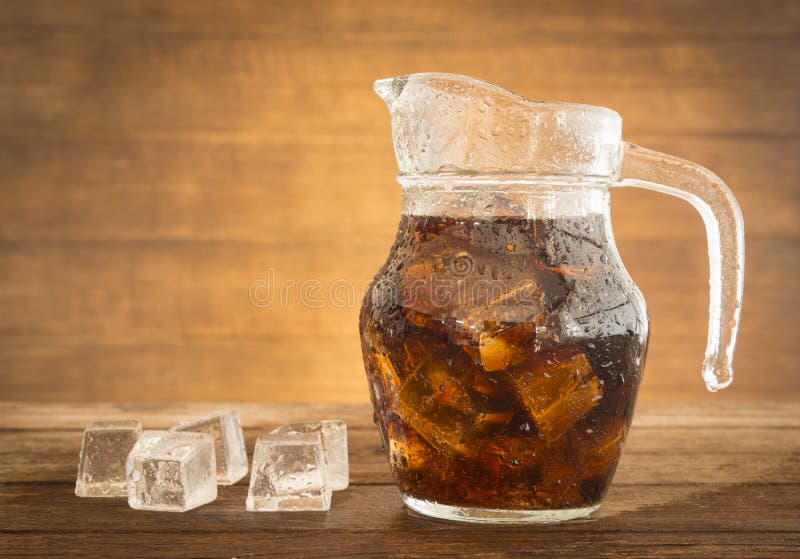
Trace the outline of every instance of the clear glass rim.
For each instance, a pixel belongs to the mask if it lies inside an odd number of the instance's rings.
[[[505,190],[519,189],[526,190],[539,186],[554,188],[572,189],[576,188],[607,188],[613,185],[614,180],[611,176],[601,175],[555,174],[542,174],[515,172],[476,172],[472,173],[458,172],[442,172],[440,173],[400,173],[396,178],[397,182],[404,188],[422,187],[435,187],[451,189],[464,189],[469,191],[498,189]]]

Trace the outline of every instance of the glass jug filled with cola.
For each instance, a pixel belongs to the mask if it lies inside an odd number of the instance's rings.
[[[402,194],[402,214],[394,246],[363,299],[360,320],[363,355],[379,430],[406,506],[428,516],[472,522],[554,522],[585,516],[597,509],[612,480],[630,424],[647,351],[648,319],[645,301],[620,260],[611,229],[609,200],[611,187],[643,187],[682,198],[698,209],[706,225],[710,268],[709,340],[702,374],[710,391],[729,386],[742,294],[744,254],[743,225],[739,207],[725,184],[710,171],[693,163],[621,141],[621,116],[608,108],[566,103],[534,102],[486,82],[451,74],[415,74],[376,82],[375,89],[389,107]]]

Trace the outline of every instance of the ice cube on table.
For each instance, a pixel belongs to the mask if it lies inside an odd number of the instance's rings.
[[[321,432],[310,432],[308,433],[273,433],[259,436],[256,442],[246,507],[247,511],[325,511],[330,509],[331,492],[324,455]]]
[[[539,431],[544,435],[548,442],[556,441],[568,431],[578,420],[599,403],[603,393],[601,385],[586,357],[581,352],[567,357],[559,354],[550,355],[547,359],[543,358],[527,370],[516,373],[510,377],[519,399],[533,418]]]
[[[296,423],[285,425],[272,431],[273,434],[307,433],[320,433],[329,482],[333,491],[346,489],[349,484],[349,474],[347,432],[346,424],[340,420],[324,420],[315,422]]]
[[[161,511],[183,512],[213,501],[217,496],[215,445],[213,436],[205,433],[145,430],[128,456],[126,467],[129,505],[135,509]]]
[[[123,497],[127,495],[127,484],[125,474],[125,464],[128,455],[141,434],[141,424],[137,421],[99,421],[91,424],[84,432],[75,491],[78,497]]]
[[[221,485],[232,485],[245,476],[248,470],[248,461],[241,422],[238,410],[232,409],[214,413],[210,416],[180,423],[171,429],[172,431],[208,433],[214,437],[217,469],[217,483]]]

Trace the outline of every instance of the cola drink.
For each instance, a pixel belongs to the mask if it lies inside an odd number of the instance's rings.
[[[581,508],[600,503],[610,484],[631,419],[648,342],[644,304],[608,239],[608,215],[592,214],[575,218],[531,219],[520,217],[481,218],[404,215],[390,257],[375,278],[363,301],[360,322],[363,353],[378,425],[393,472],[404,495],[428,502],[489,509],[544,510]]]

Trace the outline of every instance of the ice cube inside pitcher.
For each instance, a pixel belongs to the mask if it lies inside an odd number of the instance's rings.
[[[601,384],[584,354],[578,353],[568,356],[555,352],[533,362],[530,367],[517,371],[510,377],[519,399],[534,420],[538,429],[549,442],[556,441],[590,410],[598,405],[603,393]]]
[[[471,426],[477,414],[465,383],[469,371],[474,367],[471,360],[464,354],[447,357],[432,353],[413,374],[406,379],[399,393],[399,410],[404,420],[434,447],[445,452],[467,453],[469,450],[464,441],[467,431]]]
[[[480,359],[484,371],[500,371],[523,362],[526,358],[535,337],[535,324],[523,323],[493,331],[480,333],[479,344]]]

